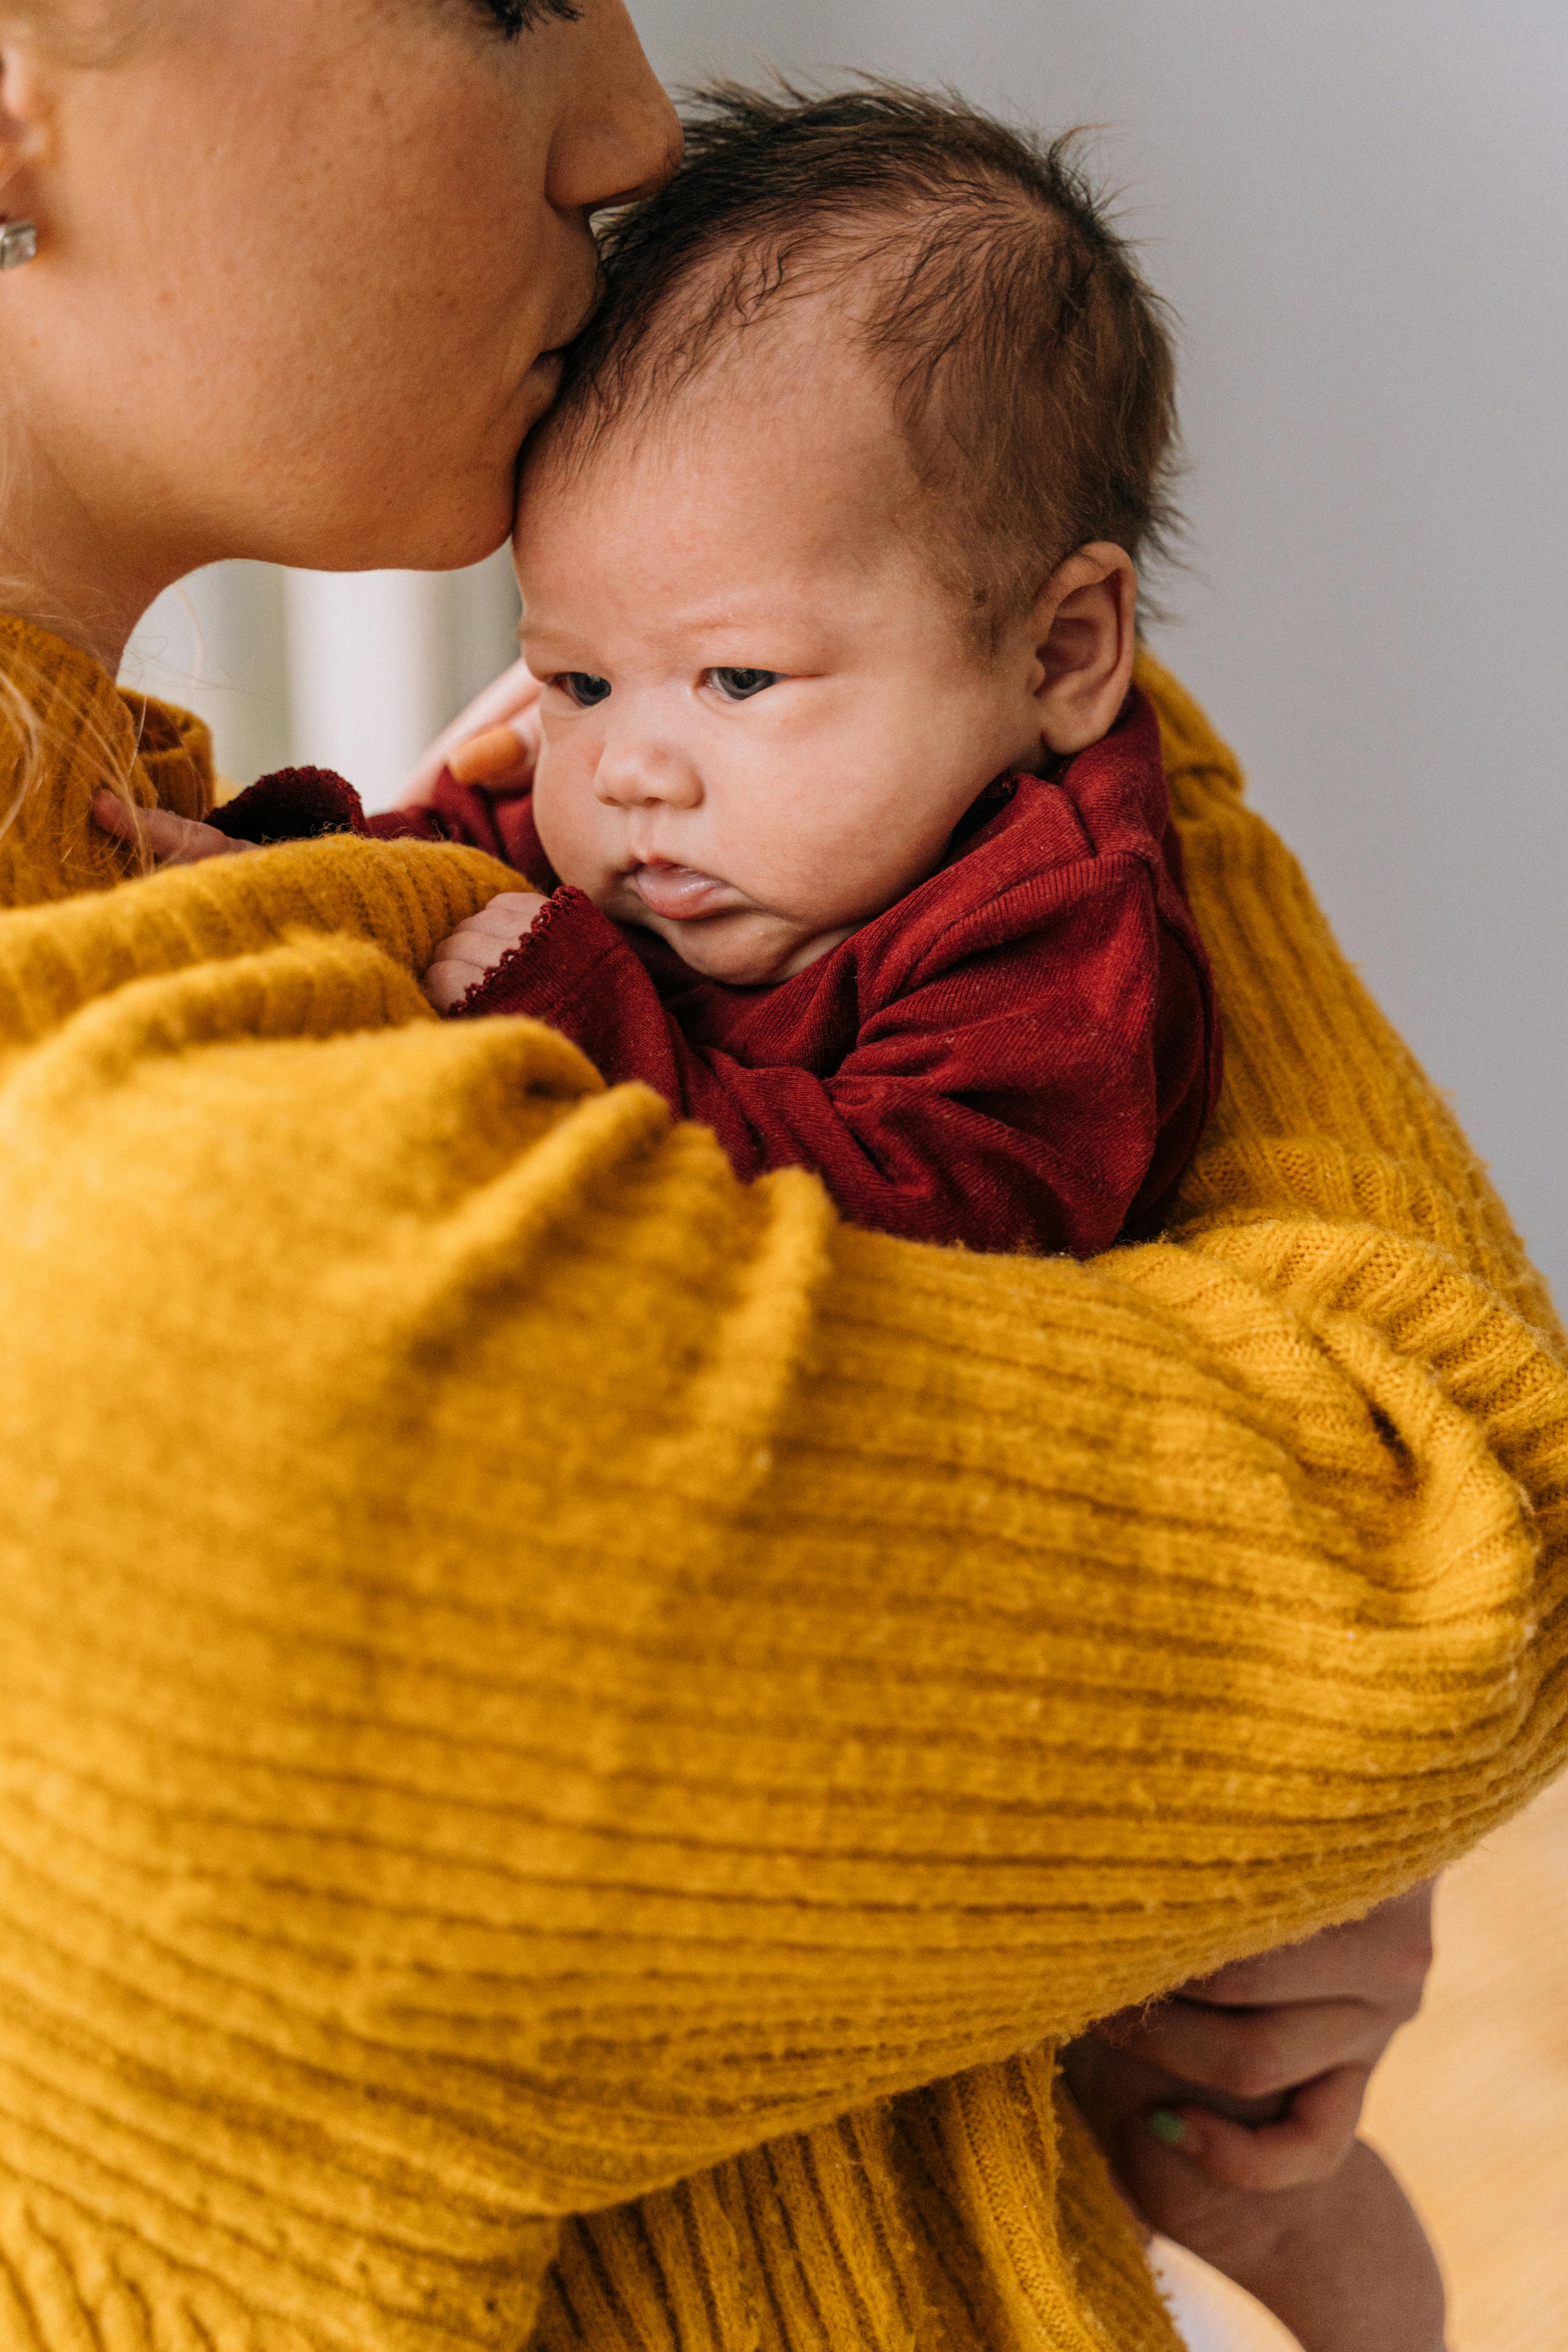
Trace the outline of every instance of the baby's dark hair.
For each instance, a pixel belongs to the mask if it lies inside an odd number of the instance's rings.
[[[586,456],[613,424],[679,388],[720,345],[784,299],[865,274],[872,292],[859,314],[868,352],[886,370],[918,478],[931,499],[942,570],[971,611],[980,636],[993,639],[1070,551],[1092,540],[1118,543],[1136,561],[1165,551],[1178,519],[1171,496],[1176,460],[1174,362],[1167,314],[1077,163],[1079,133],[1045,142],[947,96],[874,80],[829,96],[721,84],[691,94],[685,110],[687,160],[665,188],[614,215],[603,230],[604,303],[573,352],[547,440],[568,456]]]

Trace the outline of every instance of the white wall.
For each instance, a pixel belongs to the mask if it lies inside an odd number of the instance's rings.
[[[855,65],[959,86],[977,100],[1057,128],[1090,121],[1155,278],[1184,317],[1192,569],[1166,590],[1180,619],[1159,641],[1247,761],[1256,798],[1297,846],[1348,949],[1467,1121],[1536,1251],[1568,1301],[1563,1168],[1568,1138],[1568,811],[1563,744],[1568,626],[1568,5],[1540,0],[633,0],[658,68],[671,80],[775,61],[801,73]],[[368,729],[378,690],[367,670],[359,688]]]

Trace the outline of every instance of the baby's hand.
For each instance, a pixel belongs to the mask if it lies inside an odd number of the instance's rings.
[[[107,790],[100,790],[93,796],[92,817],[100,829],[124,842],[143,846],[158,867],[204,861],[207,858],[248,851],[257,845],[230,837],[211,825],[158,808],[132,808]]]
[[[459,1003],[474,985],[492,972],[509,952],[527,939],[546,900],[534,892],[499,893],[481,911],[465,920],[439,944],[421,982],[426,998],[438,1013],[445,1013]]]

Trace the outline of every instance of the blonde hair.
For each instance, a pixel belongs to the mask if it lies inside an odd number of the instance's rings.
[[[7,667],[0,667],[0,742],[7,734],[15,738],[18,750],[17,782],[8,803],[0,809],[0,836],[10,829],[37,782],[45,761],[45,728],[35,701]]]
[[[78,760],[85,752],[97,767],[99,782],[124,805],[134,810],[140,803],[132,781],[141,730],[133,726],[127,752],[126,739],[81,710],[75,711],[68,740],[51,726],[41,705],[45,681],[23,652],[13,650],[0,661],[0,765],[9,742],[15,760],[15,781],[0,813],[0,841],[16,823],[32,794],[47,787],[54,754],[68,749]],[[151,870],[151,858],[140,845],[131,852],[132,871]]]

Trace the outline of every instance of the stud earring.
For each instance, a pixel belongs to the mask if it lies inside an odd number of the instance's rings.
[[[36,257],[38,245],[37,228],[35,223],[28,220],[0,220],[0,271],[6,271],[25,266]]]

